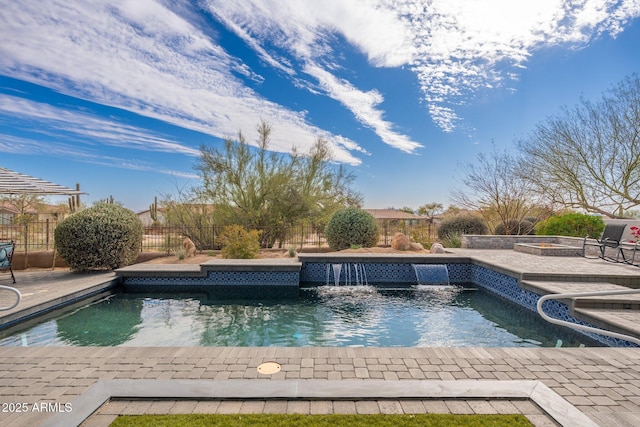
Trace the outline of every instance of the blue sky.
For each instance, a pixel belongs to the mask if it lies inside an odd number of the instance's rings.
[[[255,127],[262,118],[273,126],[272,149],[286,153],[293,145],[305,152],[319,136],[330,142],[336,160],[356,175],[355,188],[363,193],[365,208],[416,207],[433,201],[449,205],[450,191],[460,185],[461,165],[473,161],[478,153],[491,151],[491,144],[509,149],[537,123],[584,98],[595,99],[628,74],[640,71],[640,0],[521,1],[503,0],[243,0],[141,1],[31,0],[5,3],[0,10],[0,166],[72,187],[79,181],[88,203],[111,196],[135,211],[147,209],[153,198],[199,182],[194,167],[201,144],[217,144],[241,130],[251,143],[255,138]]]

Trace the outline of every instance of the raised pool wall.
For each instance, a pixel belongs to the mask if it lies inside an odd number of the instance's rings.
[[[274,298],[293,298],[298,297],[301,263],[296,260],[286,260],[286,262],[273,262],[266,260],[229,260],[209,262],[180,269],[176,269],[167,264],[162,267],[151,269],[145,269],[144,265],[135,265],[116,270],[124,289],[133,292],[147,292],[151,291],[168,292],[194,292],[207,293],[210,298],[253,298],[257,299]]]

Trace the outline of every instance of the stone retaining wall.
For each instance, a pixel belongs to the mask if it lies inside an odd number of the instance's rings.
[[[556,236],[543,236],[521,235],[510,235],[506,236],[500,235],[462,235],[462,248],[473,249],[513,249],[514,244],[519,243],[537,244],[542,243],[560,244],[569,246],[582,247],[583,243],[583,238]]]

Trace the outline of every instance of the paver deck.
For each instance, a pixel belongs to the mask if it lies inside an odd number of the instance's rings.
[[[0,426],[39,425],[52,418],[55,411],[64,412],[66,403],[72,403],[99,381],[144,379],[156,380],[242,381],[249,387],[254,383],[256,388],[264,381],[361,381],[379,388],[379,380],[393,384],[418,380],[457,381],[471,380],[493,385],[493,381],[539,381],[601,426],[640,426],[640,349],[600,348],[273,348],[211,348],[1,347],[0,355]],[[530,400],[486,398],[461,399],[386,399],[322,400],[255,400],[205,401],[172,399],[153,402],[111,401],[86,422],[88,426],[107,425],[117,414],[143,412],[214,412],[227,413],[260,412],[296,412],[309,413],[336,412],[379,413],[399,412],[490,413],[517,412],[525,414],[537,426],[556,425]],[[573,276],[592,277],[594,282],[611,282],[602,278],[613,278],[630,286],[640,282],[640,270],[636,267],[579,258],[553,258],[496,250],[461,250],[456,253],[536,280],[549,280]],[[36,305],[97,284],[76,274],[57,272],[17,273],[17,286],[25,295],[24,304]],[[282,371],[269,376],[257,373],[256,367],[264,361],[276,361],[282,365]],[[609,310],[612,315],[625,322],[625,310]],[[111,273],[104,273],[104,277],[91,277],[109,282]],[[33,406],[51,402],[48,406]]]

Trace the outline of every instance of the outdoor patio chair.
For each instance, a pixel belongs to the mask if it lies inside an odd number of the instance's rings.
[[[600,239],[591,239],[585,236],[583,243],[582,256],[587,258],[587,247],[597,247],[599,251],[599,258],[609,261],[616,261],[616,258],[606,256],[606,248],[618,249],[620,245],[622,236],[627,224],[617,224],[611,223],[606,225],[604,230]]]
[[[15,243],[12,241],[8,243],[0,243],[0,270],[4,270],[8,269],[10,271],[13,281],[14,285],[16,282],[14,274],[12,270],[12,258],[15,246]]]

